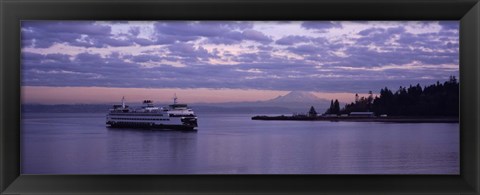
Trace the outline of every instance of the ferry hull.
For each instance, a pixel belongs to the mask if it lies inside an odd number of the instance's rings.
[[[159,125],[146,123],[133,123],[127,122],[129,123],[123,122],[116,122],[114,123],[110,122],[105,123],[110,127],[115,128],[140,128],[149,129],[168,130],[175,130],[190,131],[194,131],[198,130],[195,128],[198,126],[182,125],[163,124]]]

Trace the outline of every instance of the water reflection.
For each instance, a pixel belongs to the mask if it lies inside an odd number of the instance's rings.
[[[191,158],[196,154],[196,147],[197,137],[195,132],[173,131],[142,129],[136,129],[122,128],[120,129],[108,128],[107,145],[108,147],[107,160],[113,162],[112,171],[126,173],[137,173],[150,174],[158,172],[171,173],[179,173],[186,172],[191,165]]]

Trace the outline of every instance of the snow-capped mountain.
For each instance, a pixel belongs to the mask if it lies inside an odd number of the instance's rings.
[[[315,102],[326,101],[323,99],[319,98],[313,94],[309,92],[299,91],[293,91],[285,95],[276,97],[276,98],[269,100],[266,101],[268,102],[300,102]]]
[[[296,113],[307,113],[311,106],[314,106],[317,112],[322,112],[328,108],[330,104],[330,100],[325,99],[317,97],[313,93],[309,92],[299,91],[292,91],[285,95],[282,95],[275,98],[269,100],[250,102],[239,102],[217,103],[213,103],[207,104],[203,103],[195,104],[191,104],[191,106],[196,106],[196,110],[201,111],[204,106],[206,110],[212,110],[220,108],[224,109],[241,110],[250,109],[252,113],[254,112],[259,113],[263,112],[268,113],[276,113],[281,111],[285,114]]]

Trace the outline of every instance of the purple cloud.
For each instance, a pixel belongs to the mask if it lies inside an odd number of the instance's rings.
[[[109,26],[99,25],[94,22],[80,21],[74,22],[62,21],[58,22],[44,21],[26,21],[22,23],[22,27],[26,27],[27,29],[36,30],[41,30],[41,32],[52,32],[59,33],[76,34],[99,35],[108,35],[111,33],[111,29]]]
[[[132,36],[137,37],[140,33],[141,31],[139,27],[131,27],[129,30],[129,32]]]
[[[306,21],[301,24],[301,27],[311,30],[316,30],[321,32],[332,28],[342,28],[342,26],[341,24],[337,22],[325,21]]]
[[[207,38],[205,43],[222,44],[228,45],[237,44],[245,40],[249,40],[264,43],[268,43],[272,42],[272,39],[263,33],[252,29],[253,25],[249,22],[228,22],[230,23],[215,21],[206,21],[202,22],[160,22],[155,24],[155,29],[158,37],[166,36],[170,36],[168,40],[172,40],[172,38],[183,42],[196,40],[202,37]]]
[[[304,36],[299,36],[292,35],[284,37],[283,37],[277,40],[275,43],[281,45],[293,45],[298,43],[309,42],[311,41],[311,38]]]
[[[172,35],[179,36],[195,36],[193,37],[204,36],[209,37],[218,35],[219,31],[214,27],[222,28],[219,26],[215,26],[215,24],[210,24],[202,25],[195,22],[159,22],[155,24],[155,29],[158,34]]]
[[[171,57],[172,56],[177,56],[184,60],[188,62],[197,62],[203,60],[208,60],[208,58],[213,57],[215,57],[214,56],[201,46],[195,48],[193,44],[179,43],[175,43],[177,44],[172,44],[167,47],[170,52]]]
[[[27,60],[34,61],[41,60],[45,58],[45,55],[40,54],[36,53],[28,52],[22,52],[21,57],[22,55],[22,60]]]
[[[444,30],[458,30],[459,28],[459,22],[457,21],[439,21],[439,25],[443,27],[441,28]]]
[[[297,54],[302,55],[314,54],[318,52],[319,48],[320,50],[321,48],[313,46],[314,45],[300,45],[302,46],[292,47],[288,48],[289,50],[290,51]]]
[[[242,32],[236,31],[234,31],[226,32],[220,35],[213,37],[208,38],[206,42],[207,43],[219,44],[223,44],[228,45],[237,44],[245,40],[255,41],[260,43],[267,44],[272,42],[273,40],[269,37],[264,34],[264,33],[254,30],[246,30]]]
[[[26,21],[21,23],[22,27],[21,34],[24,46],[28,47],[47,48],[51,46],[55,43],[65,43],[73,45],[78,45],[94,47],[102,47],[101,38],[110,36],[111,30],[110,26],[99,25],[92,22],[60,22]],[[93,43],[81,42],[82,36],[87,36]]]
[[[70,56],[65,54],[61,54],[57,53],[58,54],[49,54],[45,55],[45,59],[48,60],[50,60],[59,62],[63,63],[67,63],[71,62],[70,57]]]
[[[217,37],[235,30],[242,30],[247,29],[252,27],[252,24],[245,22],[232,22],[228,23],[216,21],[189,22],[178,21],[180,22],[159,22],[155,23],[155,29],[157,34],[171,35],[178,36],[201,37]]]
[[[264,51],[270,51],[274,49],[274,47],[270,46],[262,45],[258,45],[260,46],[257,46],[258,49]]]
[[[358,39],[356,43],[362,45],[368,45],[372,44],[381,45],[386,45],[388,41],[396,35],[401,35],[406,34],[405,32],[405,28],[401,26],[402,27],[386,28],[388,29],[380,28],[372,28],[361,31],[357,34],[363,36],[363,37]]]
[[[227,32],[221,35],[222,36],[211,37],[206,40],[206,43],[218,44],[222,44],[229,45],[236,44],[240,43],[243,39],[243,34],[240,32],[234,31],[230,31],[232,32]]]
[[[74,60],[76,62],[85,63],[96,62],[100,62],[102,61],[102,57],[98,54],[82,53],[81,53],[77,55],[76,56]]]
[[[159,62],[161,59],[162,58],[157,55],[150,55],[143,54],[139,55],[131,55],[125,57],[130,60],[137,63],[150,62]]]
[[[254,30],[244,30],[242,34],[244,39],[246,40],[250,40],[255,41],[262,43],[269,43],[273,41],[272,39],[261,32]]]

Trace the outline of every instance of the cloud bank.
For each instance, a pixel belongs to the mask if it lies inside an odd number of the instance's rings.
[[[298,90],[328,92],[364,92],[385,87],[393,88],[418,83],[425,85],[448,79],[450,75],[459,76],[459,25],[457,21],[379,22],[329,22],[325,21],[285,22],[182,21],[160,22],[107,22],[73,21],[24,21],[22,25],[22,86],[27,86],[151,88],[192,88],[282,90],[287,91]]]

